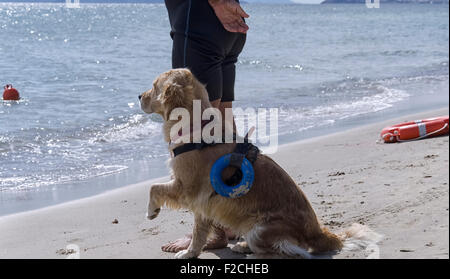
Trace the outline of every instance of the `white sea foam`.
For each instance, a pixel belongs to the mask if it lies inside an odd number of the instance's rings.
[[[126,123],[116,124],[109,128],[105,131],[101,131],[97,132],[94,136],[89,138],[88,141],[89,143],[102,142],[114,143],[115,142],[127,142],[134,139],[141,139],[144,137],[153,136],[157,136],[161,134],[161,124],[152,121],[148,121],[148,118],[141,114],[132,115]]]
[[[378,85],[377,89],[382,92],[371,96],[366,96],[358,99],[334,104],[326,106],[319,106],[313,109],[309,113],[312,115],[333,117],[335,119],[343,119],[359,115],[380,111],[392,107],[396,103],[408,98],[410,95],[402,90],[394,89]]]
[[[403,101],[411,95],[406,92],[401,90],[386,87],[378,84],[375,88],[379,93],[370,96],[366,96],[347,101],[338,102],[330,104],[313,107],[306,107],[283,109],[280,110],[280,118],[284,121],[279,135],[304,131],[310,129],[333,124],[340,120],[364,114],[372,113],[387,109],[393,106],[395,103]],[[295,129],[292,127],[298,127]]]
[[[101,164],[94,166],[88,170],[79,170],[73,173],[69,172],[64,173],[60,175],[42,174],[38,176],[16,177],[10,177],[4,178],[0,177],[0,191],[10,191],[14,192],[21,191],[34,190],[40,187],[67,183],[75,181],[81,181],[95,177],[103,176],[121,172],[129,168],[128,166],[122,165],[105,165]],[[92,171],[93,168],[96,171]]]

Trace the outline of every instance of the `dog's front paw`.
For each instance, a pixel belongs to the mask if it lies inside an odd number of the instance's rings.
[[[188,259],[197,258],[199,254],[192,251],[186,250],[181,250],[183,251],[179,251],[176,255],[175,253],[175,258],[178,259]]]
[[[157,217],[160,211],[160,208],[153,209],[152,210],[150,206],[149,207],[147,214],[147,219],[151,220]]]

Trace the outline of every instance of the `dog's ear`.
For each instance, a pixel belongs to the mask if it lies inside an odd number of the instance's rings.
[[[163,106],[165,111],[165,116],[167,120],[170,114],[173,109],[182,107],[190,110],[192,107],[193,94],[194,86],[194,78],[191,72],[187,69],[175,69],[170,72],[170,75],[163,88],[161,96],[161,102]]]

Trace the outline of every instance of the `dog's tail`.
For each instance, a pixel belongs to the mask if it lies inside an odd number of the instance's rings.
[[[365,225],[354,223],[354,224],[340,233],[334,234],[324,227],[321,228],[319,233],[315,234],[313,238],[308,238],[307,245],[312,251],[308,251],[308,249],[303,248],[292,242],[285,240],[276,243],[273,248],[278,253],[292,257],[311,258],[320,258],[323,256],[313,254],[319,253],[342,251],[363,251],[369,254],[366,258],[379,258],[379,250],[377,244],[382,238],[383,236],[373,231]]]
[[[308,245],[312,248],[313,252],[318,253],[333,251],[341,250],[343,247],[343,239],[337,235],[330,232],[327,228],[323,227],[321,232],[318,234],[312,239],[308,240]]]
[[[382,239],[382,235],[376,233],[366,226],[357,223],[356,222],[342,232],[337,234],[331,233],[327,228],[323,227],[322,232],[309,241],[309,245],[312,249],[314,253],[320,253],[334,251],[365,251],[370,253],[369,258],[375,258],[379,257],[379,250],[376,244]]]
[[[383,239],[383,235],[377,233],[372,230],[367,226],[355,223],[338,235],[344,244],[341,251],[364,251],[368,254],[365,258],[379,258],[379,248],[377,243]]]
[[[298,257],[306,259],[318,258],[314,255],[310,254],[310,252],[316,253],[320,253],[341,250],[344,246],[342,238],[337,235],[332,233],[327,229],[318,227],[316,232],[311,238],[306,239],[306,243],[307,248],[300,247],[298,244],[294,244],[286,240],[278,242],[274,247],[276,251],[284,255],[292,257]],[[313,251],[309,251],[308,247]]]

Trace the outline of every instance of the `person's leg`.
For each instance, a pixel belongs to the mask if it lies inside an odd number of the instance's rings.
[[[236,239],[236,235],[232,231],[228,229],[223,229],[214,225],[212,229],[212,234],[210,238],[208,238],[207,243],[204,248],[205,250],[218,249],[226,248],[228,244],[228,240],[232,240]],[[170,252],[175,253],[188,248],[192,240],[192,234],[186,234],[185,236],[162,246],[161,249],[165,252]]]
[[[223,102],[223,101],[219,99],[219,100],[210,101],[211,105],[215,108],[219,109],[220,113],[221,113],[222,117],[223,124],[227,124],[224,122],[227,120],[226,113],[227,109],[232,109],[232,102]],[[233,122],[228,124],[233,125],[233,130],[235,130],[235,126],[234,119],[233,115],[232,115],[228,118]],[[231,113],[232,114],[232,110]]]
[[[227,51],[227,55],[223,61],[222,66],[222,78],[223,82],[222,89],[222,95],[220,107],[222,114],[225,118],[226,114],[225,113],[227,109],[231,109],[235,94],[236,65],[238,57],[241,52],[242,51],[246,41],[246,35],[234,33],[235,34],[230,34],[232,43]],[[226,118],[233,123],[226,123],[229,127],[233,127],[233,131],[236,131],[236,128],[233,115]]]
[[[233,129],[235,132],[235,127],[234,118],[231,111],[232,105],[233,100],[234,102],[234,96],[235,74],[235,64],[237,60],[236,56],[226,58],[222,67],[223,85],[223,92],[221,101],[218,107],[222,115],[223,122],[225,126],[226,130]],[[227,110],[229,114],[231,112],[231,115],[227,115]]]
[[[221,103],[221,99],[218,99],[210,101],[211,105],[213,106],[211,107],[218,108],[220,111]]]
[[[228,102],[221,102],[219,108],[223,118],[223,125],[225,125],[224,134],[225,132],[226,131],[233,131],[233,133],[236,133],[236,128],[234,116],[232,110],[232,102],[230,101]],[[227,114],[231,114],[232,115],[227,115]],[[224,139],[227,140],[227,139],[228,138]]]
[[[222,71],[222,54],[215,52],[207,53],[202,44],[202,40],[186,38],[183,34],[173,34],[172,64],[172,68],[188,68],[199,81],[206,86],[210,101],[220,100],[222,96],[222,88],[223,84]]]

